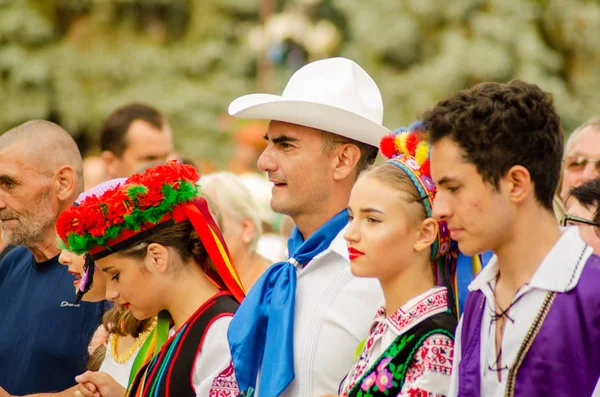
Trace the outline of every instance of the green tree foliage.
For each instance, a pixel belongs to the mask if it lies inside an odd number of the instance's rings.
[[[61,123],[84,144],[95,141],[102,119],[118,105],[134,100],[152,103],[167,114],[177,137],[177,146],[191,154],[224,163],[228,153],[229,133],[239,123],[226,117],[227,106],[234,97],[257,90],[257,73],[267,77],[269,91],[279,93],[291,73],[305,62],[326,56],[343,55],[357,60],[381,86],[386,109],[385,124],[392,128],[412,122],[421,112],[449,94],[482,81],[507,81],[518,78],[537,83],[554,94],[566,131],[599,112],[594,100],[600,96],[600,2],[596,0],[369,0],[36,0],[0,0],[0,93],[3,103],[0,121],[2,131],[31,118],[46,118]],[[259,20],[261,2],[274,4],[275,14],[263,25]],[[257,69],[257,60],[263,50],[274,65],[270,70]]]

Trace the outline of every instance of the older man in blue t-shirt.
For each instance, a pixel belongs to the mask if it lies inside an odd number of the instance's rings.
[[[73,278],[58,261],[59,250],[56,245],[55,223],[58,215],[72,204],[83,189],[83,175],[81,155],[72,137],[58,125],[42,120],[28,122],[0,135],[0,216],[3,238],[9,244],[19,246],[11,251],[0,263],[0,387],[13,395],[61,391],[74,385],[74,377],[84,371],[87,357],[87,345],[103,314],[104,303],[87,303],[73,304],[74,297]]]

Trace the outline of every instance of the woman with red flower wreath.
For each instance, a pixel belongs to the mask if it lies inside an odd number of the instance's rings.
[[[107,191],[97,197],[91,196],[62,214],[56,227],[66,249],[77,254],[87,254],[106,276],[106,297],[130,310],[139,321],[159,315],[155,351],[139,368],[127,392],[127,396],[239,396],[226,335],[230,321],[245,293],[220,232],[210,214],[205,200],[199,197],[196,181],[200,178],[192,166],[172,162],[146,170],[145,174],[135,174],[123,184]],[[80,383],[94,383],[98,394],[104,397],[113,397],[103,391],[102,374],[87,373],[80,376]],[[88,388],[80,388],[81,395],[89,394]]]
[[[452,272],[456,257],[445,223],[432,219],[432,206],[435,187],[429,175],[429,147],[421,125],[418,121],[406,129],[401,129],[383,138],[380,146],[382,153],[390,160],[362,173],[353,188],[349,202],[350,223],[344,236],[348,244],[352,273],[358,277],[374,277],[379,280],[386,301],[376,314],[368,336],[357,360],[340,386],[340,394],[345,397],[382,397],[445,396],[449,391],[455,330],[457,323],[453,307],[453,288],[446,275]]]

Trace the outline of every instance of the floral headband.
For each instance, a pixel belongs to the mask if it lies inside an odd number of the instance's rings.
[[[184,221],[189,221],[197,232],[217,271],[204,270],[207,274],[219,287],[229,290],[240,303],[245,293],[224,240],[208,209],[206,201],[198,196],[198,188],[196,183],[200,177],[194,167],[174,161],[148,169],[142,174],[134,174],[122,184],[107,190],[100,195],[91,195],[62,213],[57,221],[57,231],[65,249],[78,254],[85,254],[93,260],[98,260],[143,240],[160,228]]]
[[[420,199],[424,206],[427,217],[433,217],[432,209],[436,191],[436,187],[431,177],[430,170],[430,146],[427,141],[428,135],[424,129],[422,121],[416,121],[407,128],[400,128],[382,138],[380,144],[380,151],[388,160],[387,162],[396,166],[406,173],[419,193]],[[431,259],[434,260],[449,254],[451,247],[451,241],[446,221],[438,221],[439,229],[436,241],[432,246]]]

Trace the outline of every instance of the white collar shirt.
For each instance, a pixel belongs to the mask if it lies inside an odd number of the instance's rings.
[[[285,397],[312,397],[337,393],[340,382],[348,372],[355,360],[356,351],[360,343],[367,337],[373,316],[383,301],[382,291],[377,279],[357,278],[351,274],[347,243],[343,237],[345,228],[336,237],[327,249],[314,257],[312,261],[298,271],[294,323],[294,362],[295,378],[281,395]],[[260,396],[260,386],[258,392],[260,397],[273,397],[271,396]]]
[[[586,261],[593,252],[581,238],[576,227],[570,227],[564,230],[559,240],[545,257],[529,282],[519,289],[513,298],[504,329],[501,348],[502,356],[501,368],[497,368],[496,359],[496,345],[495,301],[494,290],[499,269],[496,255],[492,259],[469,286],[469,291],[481,291],[486,299],[486,307],[483,314],[481,330],[480,357],[481,395],[488,397],[500,397],[505,395],[509,370],[513,365],[526,335],[549,292],[563,293],[572,290],[577,285]],[[462,323],[462,319],[456,333],[452,381],[449,396],[458,396],[458,367],[460,363]],[[501,380],[498,379],[498,372],[501,372]]]

